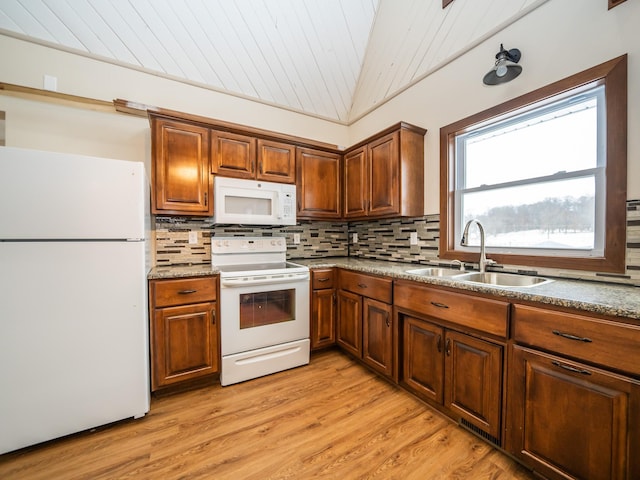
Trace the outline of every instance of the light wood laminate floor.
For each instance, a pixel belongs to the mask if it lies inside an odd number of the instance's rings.
[[[496,449],[456,425],[406,392],[383,380],[337,350],[312,355],[311,365],[223,388],[218,385],[153,399],[150,413],[142,419],[130,420],[0,456],[0,479],[60,479],[262,479],[474,479],[534,479],[533,475]]]

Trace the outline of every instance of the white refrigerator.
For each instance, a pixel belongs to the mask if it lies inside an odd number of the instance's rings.
[[[147,301],[148,187],[142,163],[5,147],[0,147],[0,454],[126,418],[145,416],[150,404]]]

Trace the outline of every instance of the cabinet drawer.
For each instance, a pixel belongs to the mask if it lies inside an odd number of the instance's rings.
[[[334,288],[334,269],[324,269],[320,270],[312,270],[312,288],[313,290]]]
[[[579,315],[514,304],[514,337],[517,342],[547,350],[614,369],[640,375],[640,364],[638,360],[638,349],[640,345],[640,327]]]
[[[217,277],[201,277],[197,278],[188,278],[165,280],[153,281],[151,284],[152,293],[155,307],[162,307],[212,301],[216,299],[217,283]]]
[[[501,301],[470,296],[423,286],[417,283],[398,281],[394,289],[394,305],[417,312],[455,324],[471,328],[493,335],[506,338],[507,331],[509,303]]]
[[[339,288],[345,290],[389,304],[392,303],[392,280],[388,278],[378,277],[365,274],[356,273],[351,271],[340,270],[339,275]]]

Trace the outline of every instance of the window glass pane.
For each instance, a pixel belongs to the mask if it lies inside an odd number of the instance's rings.
[[[463,194],[461,199],[462,209],[460,232],[468,220],[476,219],[483,225],[485,232],[485,244],[489,247],[550,249],[567,249],[590,250],[596,246],[595,227],[595,201],[596,183],[594,177],[587,177],[506,188]],[[469,232],[468,244],[478,246],[480,242],[478,229],[472,226]]]
[[[460,188],[471,188],[551,175],[562,171],[571,172],[595,168],[598,164],[598,136],[597,97],[591,96],[570,104],[566,100],[552,107],[547,107],[543,110],[520,116],[517,121],[503,122],[496,127],[487,128],[461,136],[460,140],[464,142],[464,174],[461,178]]]

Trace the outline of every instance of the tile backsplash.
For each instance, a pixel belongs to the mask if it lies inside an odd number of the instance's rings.
[[[301,222],[294,226],[271,227],[227,225],[214,225],[210,218],[180,217],[158,217],[155,222],[155,243],[156,265],[167,265],[209,263],[211,259],[211,236],[281,236],[287,238],[287,259],[301,258],[348,257],[347,224],[342,222]],[[197,232],[197,243],[189,244],[189,232]],[[301,240],[297,245],[294,241],[294,234],[299,234]]]
[[[211,256],[211,236],[282,236],[287,238],[287,258],[292,259],[334,257],[351,257],[423,264],[439,264],[438,248],[439,236],[439,214],[419,217],[356,222],[313,222],[303,221],[294,226],[273,227],[222,225],[213,224],[211,218],[181,217],[169,217],[159,216],[155,218],[155,263],[159,266],[169,265],[209,263]],[[538,274],[640,285],[640,200],[627,201],[626,273],[616,275],[591,272],[533,268]],[[410,245],[410,232],[417,232],[418,245]],[[503,265],[503,271],[518,271],[524,267]],[[195,243],[189,243],[189,232],[195,232]],[[300,243],[294,243],[295,234],[300,235]],[[353,234],[357,234],[357,243],[353,243]]]

